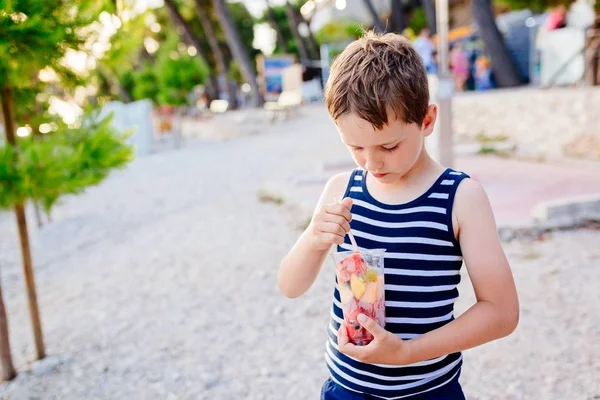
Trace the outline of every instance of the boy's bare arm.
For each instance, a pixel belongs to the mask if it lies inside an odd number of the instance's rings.
[[[414,363],[465,350],[508,335],[516,328],[519,317],[519,307],[517,294],[510,267],[502,249],[497,233],[496,225],[488,198],[480,184],[472,180],[464,180],[459,187],[455,201],[455,214],[459,229],[459,239],[465,263],[476,294],[477,303],[458,318],[445,326],[408,341],[404,341],[380,327],[373,320],[367,319],[362,325],[374,335],[375,340],[365,347],[358,347],[348,343],[342,330],[338,333],[342,338],[338,337],[340,351],[366,362],[401,365]]]
[[[306,292],[314,282],[329,251],[332,244],[343,244],[345,233],[350,229],[349,222],[351,218],[350,210],[351,204],[351,199],[344,199],[342,204],[334,204],[333,197],[341,199],[351,173],[343,173],[332,177],[324,188],[312,217],[311,222],[287,255],[282,259],[278,277],[278,286],[281,292],[290,298],[297,298]]]
[[[511,270],[500,243],[492,210],[487,195],[479,183],[471,179],[463,181],[457,190],[455,202],[455,214],[459,229],[459,239],[465,264],[475,291],[477,303],[453,322],[411,341],[411,350],[413,358],[424,360],[474,347],[508,335],[516,328],[519,318],[519,305],[517,293]]]

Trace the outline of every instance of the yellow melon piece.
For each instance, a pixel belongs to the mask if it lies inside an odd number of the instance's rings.
[[[346,304],[351,300],[353,295],[349,285],[345,284],[340,284],[339,286],[339,290],[341,302],[342,304]]]
[[[361,302],[365,302],[370,304],[374,304],[377,300],[377,293],[378,289],[377,287],[377,283],[373,282],[369,282],[366,286],[365,292],[364,293],[361,299]]]
[[[350,281],[351,283],[351,289],[352,293],[357,300],[359,300],[362,296],[366,289],[366,285],[364,284],[363,280],[358,277],[357,275],[353,274]]]

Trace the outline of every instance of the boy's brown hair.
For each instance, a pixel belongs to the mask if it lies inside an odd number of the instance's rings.
[[[345,49],[333,62],[325,91],[326,104],[329,112],[334,121],[348,113],[352,113],[369,122],[379,131],[389,122],[388,110],[392,111],[395,117],[409,123],[423,124],[429,104],[429,92],[427,74],[422,59],[407,39],[399,35],[390,33],[383,35],[367,32],[364,36],[348,45]]]

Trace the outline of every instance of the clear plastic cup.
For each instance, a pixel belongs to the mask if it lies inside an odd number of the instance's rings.
[[[374,320],[381,326],[385,328],[385,301],[384,278],[384,255],[385,249],[377,249],[373,250],[362,250],[358,252],[350,251],[340,252],[332,254],[335,263],[338,285],[344,318],[344,322],[350,342],[356,345],[365,346],[373,340],[373,336],[365,329],[360,326],[356,316],[362,313]]]

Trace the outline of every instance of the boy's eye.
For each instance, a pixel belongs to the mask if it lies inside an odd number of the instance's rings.
[[[360,147],[354,147],[352,148],[354,151],[358,151],[357,152],[362,150],[362,148]]]
[[[392,152],[398,148],[399,146],[398,144],[390,148],[387,148],[383,147],[382,149],[387,152]]]

